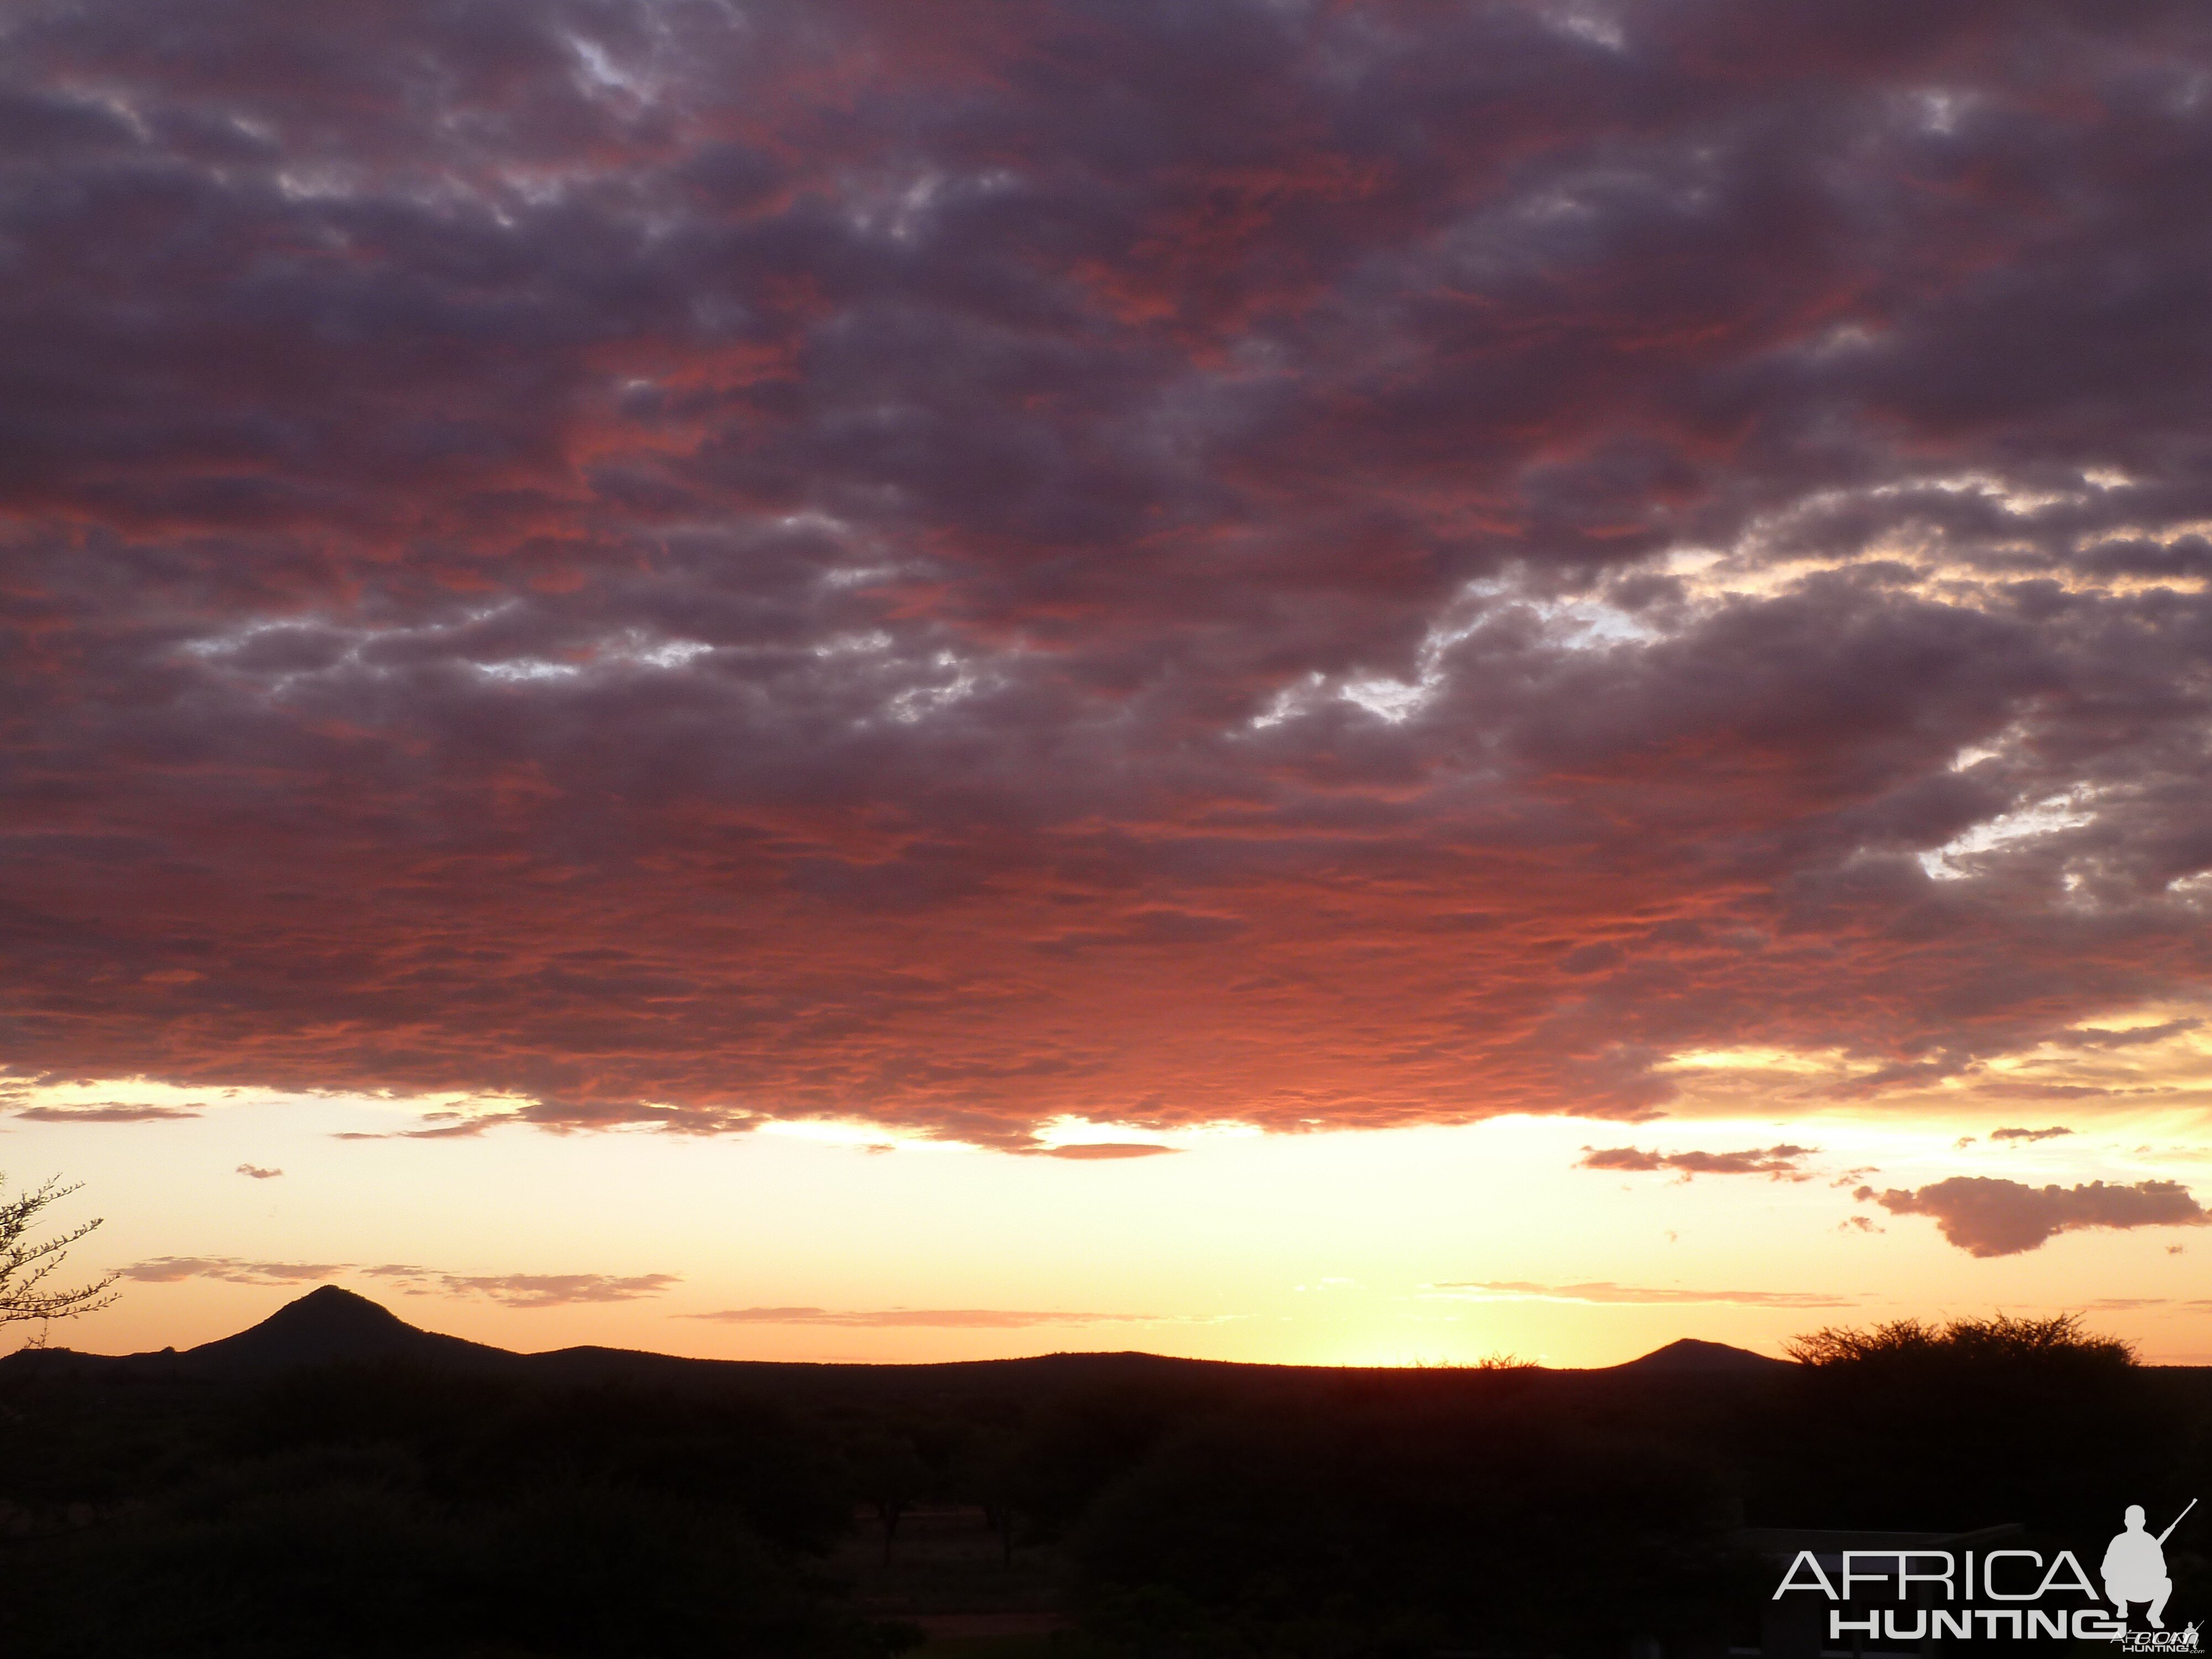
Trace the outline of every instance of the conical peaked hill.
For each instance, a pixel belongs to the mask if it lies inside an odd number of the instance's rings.
[[[228,1375],[271,1371],[346,1361],[397,1360],[478,1370],[511,1364],[516,1357],[509,1352],[413,1327],[374,1301],[335,1285],[325,1285],[291,1303],[249,1329],[176,1354],[173,1360],[179,1370]]]
[[[1610,1369],[1616,1371],[1656,1374],[1709,1375],[1716,1373],[1756,1374],[1790,1369],[1793,1363],[1728,1345],[1686,1337]]]

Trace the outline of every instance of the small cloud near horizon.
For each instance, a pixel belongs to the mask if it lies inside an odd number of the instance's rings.
[[[385,1281],[411,1294],[481,1295],[510,1307],[526,1309],[632,1300],[659,1294],[680,1281],[679,1274],[653,1273],[624,1277],[595,1273],[476,1275],[458,1274],[405,1264],[305,1263],[246,1261],[230,1257],[163,1256],[138,1262],[119,1270],[123,1279],[144,1283],[174,1283],[194,1278],[260,1286],[290,1285],[356,1274]]]
[[[919,1327],[946,1328],[1009,1329],[1041,1326],[1164,1322],[1156,1316],[1089,1312],[980,1310],[839,1310],[812,1307],[791,1306],[738,1309],[683,1315],[687,1318],[726,1323],[827,1326],[872,1328]]]
[[[366,1276],[384,1279],[412,1294],[481,1295],[511,1308],[531,1309],[635,1300],[659,1295],[680,1280],[681,1275],[658,1273],[623,1277],[596,1273],[548,1274],[464,1275],[397,1263],[372,1266],[362,1270]]]
[[[1606,1281],[1555,1285],[1524,1281],[1469,1281],[1441,1283],[1429,1287],[1431,1293],[1472,1293],[1470,1300],[1536,1300],[1607,1304],[1715,1304],[1790,1308],[1821,1308],[1849,1305],[1855,1298],[1831,1293],[1741,1290],[1704,1290],[1628,1285]]]
[[[1956,1176],[1916,1189],[1858,1188],[1852,1196],[1860,1202],[1874,1202],[1893,1215],[1923,1215],[1934,1218],[1944,1240],[1976,1257],[1987,1258],[2032,1252],[2061,1232],[2096,1229],[2126,1230],[2147,1226],[2196,1226],[2212,1222],[2212,1217],[2179,1182],[2149,1179],[2130,1185],[2093,1182],[2063,1188],[2053,1183],[2039,1188],[2012,1180],[1976,1176]]]
[[[199,1102],[187,1107],[168,1107],[140,1103],[105,1102],[82,1106],[38,1106],[22,1109],[13,1115],[19,1119],[43,1122],[91,1122],[120,1123],[200,1118]]]
[[[2031,1129],[2024,1127],[2000,1127],[1991,1132],[1990,1138],[1993,1142],[2034,1143],[2051,1139],[2072,1135],[2075,1132],[2071,1128],[2063,1126],[2053,1126],[2039,1129]]]
[[[1032,1155],[1077,1160],[1116,1160],[1176,1153],[1182,1149],[1160,1144],[1119,1142],[1085,1142],[1065,1144],[1036,1148]]]
[[[260,1167],[249,1163],[242,1163],[236,1167],[235,1172],[256,1180],[264,1180],[280,1177],[285,1173],[282,1169]]]
[[[285,1285],[331,1279],[349,1271],[350,1264],[248,1261],[229,1257],[163,1256],[137,1262],[119,1270],[124,1279],[148,1283],[173,1283],[197,1278],[252,1285]]]
[[[1802,1167],[1802,1159],[1817,1154],[1819,1149],[1784,1143],[1764,1149],[1747,1149],[1728,1152],[1687,1152],[1667,1153],[1627,1146],[1599,1149],[1587,1146],[1575,1167],[1595,1170],[1635,1172],[1675,1171],[1686,1182],[1698,1175],[1764,1175],[1773,1180],[1805,1181],[1811,1177]]]

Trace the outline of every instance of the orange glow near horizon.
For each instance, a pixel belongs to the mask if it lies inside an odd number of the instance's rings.
[[[130,1269],[117,1307],[53,1333],[55,1341],[110,1352],[193,1345],[240,1329],[319,1282],[343,1284],[422,1326],[527,1352],[585,1342],[708,1357],[863,1362],[951,1360],[1072,1350],[1132,1349],[1247,1362],[1363,1365],[1466,1364],[1504,1353],[1560,1367],[1614,1364],[1686,1334],[1776,1353],[1788,1335],[1824,1325],[1989,1310],[2077,1310],[2160,1361],[2212,1364],[2212,1316],[2188,1227],[2063,1232],[2034,1250],[1981,1260],[1944,1243],[1929,1220],[1853,1202],[1857,1183],[1916,1188],[1958,1168],[1954,1137],[1875,1111],[1770,1121],[1728,1117],[1645,1123],[1520,1116],[1462,1127],[1287,1136],[1197,1135],[1172,1154],[1096,1159],[1018,1157],[939,1143],[896,1146],[815,1125],[723,1138],[499,1128],[464,1139],[344,1140],[420,1122],[392,1101],[234,1102],[195,1118],[132,1123],[19,1122],[9,1157],[15,1170],[70,1169],[88,1183],[67,1208],[109,1218],[71,1265]],[[2203,1119],[2167,1110],[2004,1147],[2007,1171],[2022,1182],[2139,1180],[2144,1170],[2205,1160]],[[1579,1167],[1591,1148],[1632,1145],[1644,1154],[1784,1145],[1807,1149],[1786,1176]]]

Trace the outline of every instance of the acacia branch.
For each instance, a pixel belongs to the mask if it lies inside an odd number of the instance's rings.
[[[71,1289],[46,1289],[49,1279],[62,1264],[70,1248],[103,1224],[98,1218],[49,1238],[33,1241],[28,1237],[36,1218],[49,1206],[78,1190],[78,1184],[64,1187],[56,1176],[0,1204],[0,1324],[46,1321],[93,1312],[115,1301],[112,1288],[120,1275],[112,1272],[91,1283]]]

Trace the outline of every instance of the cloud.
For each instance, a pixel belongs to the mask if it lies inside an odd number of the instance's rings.
[[[2008,1179],[1959,1176],[1913,1190],[1859,1188],[1853,1195],[1861,1202],[1875,1202],[1893,1214],[1931,1216],[1945,1240],[1978,1257],[1995,1257],[2034,1250],[2061,1232],[2081,1230],[2204,1224],[2212,1218],[2179,1182],[2149,1179],[2131,1185],[2109,1185],[2100,1180],[2065,1188],[2054,1184],[2038,1188]]]
[[[1624,1285],[1607,1281],[1554,1285],[1523,1281],[1447,1282],[1431,1287],[1432,1293],[1473,1300],[1536,1300],[1601,1304],[1718,1304],[1791,1308],[1846,1306],[1853,1298],[1823,1292],[1691,1289]]]
[[[1990,1139],[1993,1141],[2032,1143],[2054,1138],[2071,1135],[2075,1131],[2063,1126],[2055,1126],[2039,1129],[2030,1129],[2023,1127],[2001,1127],[1990,1132]]]
[[[199,1109],[120,1102],[105,1102],[83,1105],[51,1105],[26,1108],[13,1114],[20,1119],[46,1122],[96,1122],[116,1123],[162,1121],[200,1117]]]
[[[1075,1326],[1101,1323],[1161,1323],[1152,1316],[1083,1312],[974,1310],[919,1310],[900,1309],[869,1311],[834,1310],[814,1307],[754,1307],[686,1315],[682,1316],[727,1323],[886,1328],[921,1328],[1007,1329],[1046,1326]]]
[[[21,254],[0,294],[0,1019],[27,1073],[527,1101],[514,1117],[458,1121],[739,1133],[770,1110],[1018,1150],[1067,1117],[1153,1137],[1232,1119],[1290,1132],[1570,1110],[1642,1121],[1686,1087],[1671,1057],[1725,1048],[1835,1056],[1860,1093],[1996,1090],[1992,1060],[2086,1054],[2114,1075],[2032,1081],[2101,1090],[2173,1060],[2127,1011],[2195,1007],[2212,987],[2206,952],[2212,288],[2197,228],[2212,145],[2212,14],[2201,5],[1920,7],[1912,16],[1710,0],[1625,10],[1610,41],[1523,4],[916,7],[867,0],[489,0],[343,7],[303,46],[295,9],[253,0],[168,8],[157,40],[134,0],[14,7],[0,76],[0,238]]]
[[[681,1276],[665,1273],[621,1276],[594,1273],[468,1275],[439,1272],[403,1264],[381,1264],[361,1269],[366,1276],[388,1280],[401,1289],[415,1294],[480,1295],[510,1307],[529,1309],[635,1300],[658,1296],[679,1281]]]
[[[1114,1142],[1088,1142],[1064,1144],[1037,1149],[1042,1156],[1081,1160],[1113,1160],[1143,1158],[1173,1153],[1181,1149],[1169,1146],[1150,1143]]]
[[[249,1261],[230,1257],[164,1256],[139,1262],[120,1270],[124,1279],[150,1283],[172,1283],[196,1278],[252,1285],[289,1285],[356,1274],[387,1281],[412,1294],[481,1295],[511,1307],[528,1309],[639,1299],[659,1294],[680,1280],[678,1275],[657,1273],[626,1277],[599,1274],[554,1274],[464,1275],[400,1264],[373,1265]]]
[[[2103,1048],[2124,1048],[2154,1044],[2203,1028],[2203,1022],[2201,1018],[2189,1018],[2121,1030],[2084,1028],[2065,1033],[2067,1039],[2087,1047]]]
[[[257,1180],[264,1180],[283,1176],[284,1171],[280,1169],[258,1167],[250,1163],[243,1163],[236,1167],[236,1172]]]
[[[242,1285],[289,1285],[336,1278],[350,1271],[348,1264],[249,1261],[230,1257],[162,1256],[141,1261],[120,1269],[122,1278],[140,1282],[173,1283],[197,1277]]]
[[[1643,1151],[1631,1146],[1598,1149],[1586,1146],[1577,1167],[1597,1170],[1644,1172],[1669,1170],[1680,1172],[1686,1181],[1701,1174],[1764,1174],[1775,1180],[1805,1181],[1811,1177],[1802,1167],[1802,1159],[1817,1154],[1818,1149],[1782,1143],[1768,1148],[1717,1153],[1695,1151],[1670,1153]]]

